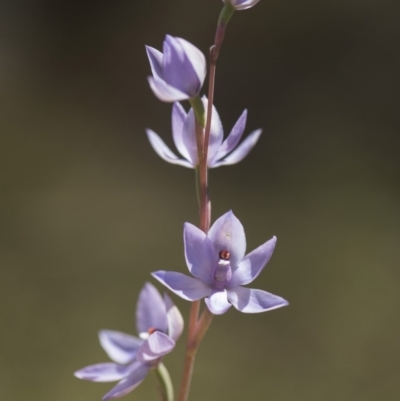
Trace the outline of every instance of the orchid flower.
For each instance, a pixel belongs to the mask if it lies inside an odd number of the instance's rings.
[[[216,220],[207,234],[195,226],[189,223],[184,224],[184,247],[186,262],[189,270],[194,277],[190,277],[178,272],[159,271],[152,273],[155,278],[180,297],[186,300],[195,301],[205,297],[205,301],[210,311],[214,314],[221,314],[227,311],[232,305],[241,312],[248,313],[264,312],[284,306],[289,303],[282,298],[262,290],[246,288],[241,286],[251,283],[261,272],[271,257],[276,243],[276,237],[274,237],[245,256],[246,244],[246,239],[243,226],[231,211]]]
[[[149,60],[153,76],[148,78],[150,86],[156,96],[162,101],[169,102],[184,100],[197,96],[203,84],[206,74],[206,62],[205,57],[199,49],[189,42],[181,38],[174,37],[167,35],[163,44],[163,53],[151,47],[146,46],[147,53]]]
[[[247,110],[244,110],[225,140],[222,124],[218,113],[213,105],[208,154],[208,167],[213,168],[225,165],[236,164],[246,157],[257,142],[261,134],[262,130],[258,129],[254,131],[238,146],[237,146],[244,132],[247,118]],[[189,168],[195,168],[198,164],[198,157],[195,126],[195,116],[192,108],[187,114],[180,103],[174,103],[172,110],[172,132],[175,145],[182,157],[182,158],[177,157],[157,134],[151,130],[147,129],[147,135],[151,145],[155,151],[161,158],[170,163],[180,165]],[[202,99],[205,110],[207,110],[208,99],[204,96]]]
[[[244,10],[252,7],[257,4],[260,0],[223,0],[223,2],[227,4],[231,4],[236,10]]]
[[[163,356],[173,350],[176,341],[183,331],[183,319],[179,311],[168,295],[164,294],[164,299],[152,284],[146,283],[140,292],[136,312],[136,323],[140,338],[122,332],[107,330],[99,331],[100,344],[108,355],[115,362],[100,363],[88,366],[75,372],[75,376],[81,379],[97,382],[105,382],[120,381],[103,397],[103,401],[120,397],[132,391],[143,381],[150,369],[157,367]]]

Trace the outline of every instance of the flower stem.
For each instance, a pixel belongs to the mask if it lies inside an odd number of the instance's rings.
[[[201,202],[200,195],[200,187],[199,172],[199,168],[197,165],[195,168],[195,182],[196,192],[196,196],[198,203],[200,209]]]
[[[229,3],[226,3],[221,12],[219,17],[214,41],[214,45],[210,49],[210,60],[209,75],[208,96],[207,119],[205,128],[204,149],[205,155],[205,159],[207,159],[208,153],[208,148],[211,128],[212,114],[212,108],[214,100],[215,79],[216,71],[216,65],[217,61],[224,38],[225,34],[225,30],[227,25],[235,10],[233,6]]]
[[[210,312],[208,308],[206,306],[203,311],[200,318],[197,323],[195,337],[194,341],[196,346],[198,347],[201,342],[211,323],[214,315]]]
[[[210,49],[210,62],[207,115],[206,121],[201,99],[197,98],[189,99],[196,117],[196,138],[199,164],[196,167],[196,177],[199,202],[200,229],[207,233],[209,229],[211,220],[211,204],[208,193],[208,150],[212,116],[212,110],[214,95],[216,63],[224,37],[226,26],[234,12],[234,7],[227,2],[220,13],[215,37],[214,44]],[[203,338],[211,323],[213,316],[207,307],[204,309],[199,320],[200,301],[196,301],[192,303],[190,314],[184,369],[178,401],[187,401],[193,372],[195,356],[199,346]]]
[[[160,389],[161,399],[163,401],[174,401],[174,393],[171,378],[168,371],[163,363],[160,363],[154,371],[158,380],[160,385]]]

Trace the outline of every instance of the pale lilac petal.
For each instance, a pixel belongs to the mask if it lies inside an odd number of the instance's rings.
[[[242,114],[237,121],[231,131],[229,135],[222,144],[219,148],[218,151],[213,159],[213,164],[219,160],[223,158],[232,151],[236,147],[240,140],[243,134],[246,125],[247,115],[247,110],[244,110]]]
[[[185,121],[183,129],[183,143],[189,154],[189,160],[191,160],[194,166],[198,164],[198,154],[196,136],[196,121],[193,109],[190,109]],[[214,157],[223,140],[223,127],[218,113],[215,107],[213,106],[209,143],[208,152],[208,161],[212,160]],[[203,95],[202,100],[207,116],[208,99]]]
[[[137,357],[136,357],[139,362],[146,363],[155,360],[172,351],[175,345],[175,341],[174,341],[167,335],[161,332],[157,331],[148,337],[148,338],[137,351]]]
[[[99,333],[99,338],[101,345],[109,357],[115,362],[122,364],[127,364],[135,357],[136,351],[140,346],[142,344],[143,340],[128,334],[117,331],[109,330],[101,330]]]
[[[217,291],[212,294],[209,298],[205,298],[205,301],[207,306],[211,313],[218,315],[225,313],[231,306],[231,303],[228,302],[226,289],[221,291]]]
[[[210,287],[199,279],[190,277],[178,272],[162,271],[152,272],[152,276],[155,278],[177,295],[186,300],[195,301],[200,299],[209,295],[210,291]]]
[[[195,117],[193,109],[191,108],[188,113],[184,123],[182,138],[183,145],[189,155],[188,160],[190,160],[193,166],[196,166],[198,163],[198,155],[196,135],[195,124]]]
[[[183,137],[184,132],[183,129],[187,114],[179,102],[174,102],[172,110],[172,128],[173,138],[175,145],[179,152],[185,159],[190,160],[190,156],[184,144]]]
[[[234,215],[232,211],[229,211],[214,222],[208,233],[209,238],[212,240],[216,254],[218,254],[222,250],[228,250],[231,254],[230,260],[232,269],[235,270],[238,265],[245,255],[246,245],[246,239],[243,227],[239,220]]]
[[[147,55],[149,60],[152,72],[152,73],[154,77],[162,80],[163,79],[162,74],[162,68],[163,54],[159,51],[156,49],[149,46],[145,46],[146,48]]]
[[[130,375],[121,381],[106,394],[102,399],[104,401],[121,397],[127,394],[135,389],[144,379],[150,370],[150,366],[139,362],[135,362],[131,367],[131,371]]]
[[[164,296],[164,300],[167,312],[168,326],[168,336],[175,341],[177,341],[183,331],[184,327],[184,321],[182,316],[179,310],[176,305],[174,305],[170,297],[165,293]]]
[[[208,161],[213,160],[217,152],[223,141],[224,133],[222,123],[220,119],[219,115],[214,105],[213,104],[212,111],[212,116],[210,132],[208,152]],[[207,111],[208,109],[208,100],[206,96],[203,96],[202,99],[203,104],[206,111],[206,119],[208,115]]]
[[[200,88],[203,83],[206,76],[207,70],[206,60],[204,55],[199,49],[189,42],[181,38],[176,38],[182,47],[187,57],[190,61],[196,73],[200,83]]]
[[[156,96],[162,101],[171,102],[183,100],[191,98],[198,94],[204,81],[206,73],[206,61],[202,52],[193,45],[182,38],[177,38],[167,35],[163,44],[163,53],[160,52],[150,47],[146,47],[148,56],[152,70],[153,76],[148,78],[150,86]]]
[[[194,276],[209,284],[212,284],[212,270],[214,266],[218,261],[218,255],[214,250],[213,243],[202,230],[189,223],[185,223],[184,228],[184,246],[186,262],[189,270],[192,274]]]
[[[87,380],[95,382],[110,382],[120,380],[126,377],[130,373],[129,366],[125,366],[109,362],[111,363],[102,363],[91,365],[79,370],[74,373],[75,376],[80,379]]]
[[[274,250],[277,240],[275,236],[274,237],[248,254],[239,264],[237,268],[233,273],[231,281],[229,283],[229,287],[235,287],[239,285],[245,285],[253,281],[261,272],[270,259]]]
[[[247,288],[238,286],[234,288],[228,289],[228,299],[233,305],[237,309],[242,312],[247,313],[256,313],[263,312],[279,308],[288,305],[288,302],[284,299],[280,297],[262,290],[254,289]]]
[[[217,167],[225,165],[230,165],[235,164],[239,162],[244,159],[256,144],[263,130],[259,129],[250,134],[231,154],[226,157],[221,161],[214,163],[212,167]]]
[[[167,313],[164,301],[157,289],[151,283],[146,283],[139,294],[136,311],[136,321],[138,333],[148,333],[149,329],[157,329],[166,334],[168,328]]]
[[[156,97],[158,97],[161,101],[170,102],[175,102],[185,100],[191,98],[187,94],[175,88],[164,81],[164,80],[150,76],[149,75],[148,81],[151,88]]]
[[[188,42],[183,39],[177,38],[167,35],[164,41],[163,48],[163,79],[171,86],[186,94],[189,97],[193,97],[197,95],[203,83],[198,74],[198,68],[205,68],[205,58],[202,66],[195,67],[195,64],[201,62],[197,56],[202,53]],[[191,50],[195,49],[198,51],[193,51],[189,54],[186,53],[186,47],[190,48]],[[185,48],[182,46],[185,41],[187,44]],[[194,56],[193,60],[189,57]]]
[[[236,10],[245,10],[252,7],[260,1],[261,0],[222,0],[226,3],[230,3],[234,6]]]
[[[180,165],[189,168],[193,168],[190,162],[179,158],[170,150],[164,142],[153,130],[147,129],[146,132],[150,143],[156,153],[164,160],[170,163]]]

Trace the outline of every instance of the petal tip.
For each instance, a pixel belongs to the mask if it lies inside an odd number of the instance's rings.
[[[81,372],[80,374],[81,370],[78,370],[73,373],[73,374],[76,378],[81,379],[82,379]]]
[[[154,278],[159,279],[160,272],[161,273],[164,271],[154,271],[156,272],[151,272],[151,274]]]

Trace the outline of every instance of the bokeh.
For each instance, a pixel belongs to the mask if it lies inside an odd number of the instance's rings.
[[[399,80],[400,62],[400,8],[397,0],[262,0],[253,9],[235,13],[228,30],[217,71],[216,104],[227,134],[244,108],[249,110],[247,132],[260,127],[265,129],[258,145],[241,164],[211,170],[210,180],[214,219],[231,208],[245,226],[249,251],[275,234],[279,241],[272,260],[254,285],[288,298],[291,306],[260,315],[244,315],[233,310],[215,319],[198,353],[190,400],[313,401],[396,401],[400,399],[400,189]],[[75,369],[108,359],[98,344],[97,330],[105,328],[135,333],[134,314],[137,294],[152,270],[165,269],[185,271],[182,232],[183,222],[198,222],[193,171],[164,163],[151,149],[145,135],[145,127],[153,128],[171,147],[170,105],[157,101],[145,81],[150,72],[143,45],[161,48],[165,33],[186,38],[207,53],[213,37],[221,0],[18,1],[0,2],[0,97],[1,101],[0,196],[0,400],[81,401],[100,400],[112,385],[87,383],[72,377]],[[185,340],[181,339],[177,351],[164,358],[177,387],[180,380]],[[150,377],[125,400],[157,400],[154,377]],[[185,317],[190,305],[174,297]]]

